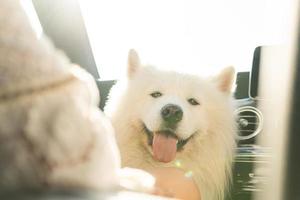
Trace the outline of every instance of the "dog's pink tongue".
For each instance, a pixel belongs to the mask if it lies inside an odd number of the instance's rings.
[[[165,162],[166,163],[171,161],[175,158],[177,150],[177,139],[173,137],[169,137],[164,134],[155,133],[154,135],[152,147],[153,149],[153,155],[155,159],[161,162]]]

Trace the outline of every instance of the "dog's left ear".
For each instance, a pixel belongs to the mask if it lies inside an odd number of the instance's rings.
[[[132,78],[133,76],[140,67],[141,65],[140,59],[137,52],[133,49],[130,49],[128,55],[128,59],[127,72],[128,78]]]
[[[225,68],[213,79],[217,82],[217,84],[218,88],[223,92],[227,94],[229,94],[230,93],[233,86],[233,83],[235,79],[235,71],[234,67],[230,66]]]

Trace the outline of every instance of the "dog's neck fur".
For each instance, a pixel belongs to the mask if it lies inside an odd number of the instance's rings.
[[[119,120],[124,118],[124,116],[116,115],[111,118],[117,134],[117,139],[121,154],[122,162],[122,167],[129,167],[138,168],[146,170],[156,166],[171,167],[178,167],[178,162],[180,162],[180,168],[186,172],[191,173],[199,189],[203,200],[215,200],[223,199],[227,189],[226,186],[231,185],[227,183],[231,181],[231,164],[233,157],[232,147],[234,146],[234,141],[233,136],[226,135],[223,137],[232,137],[229,143],[225,144],[223,139],[216,139],[215,134],[221,134],[219,129],[212,130],[206,135],[197,134],[194,139],[188,142],[200,142],[199,149],[193,149],[187,144],[184,150],[178,153],[175,160],[169,163],[162,163],[154,160],[150,152],[145,145],[146,135],[143,131],[143,129],[135,126],[130,126],[127,120]],[[226,126],[230,129],[234,132],[234,127]],[[223,128],[226,122],[221,122]],[[209,151],[212,147],[215,151]],[[196,167],[193,163],[199,163]],[[210,179],[206,180],[209,174]],[[218,166],[216,167],[210,167],[212,166]]]

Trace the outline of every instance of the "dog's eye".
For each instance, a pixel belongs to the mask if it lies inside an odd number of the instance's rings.
[[[162,94],[162,93],[157,91],[150,94],[150,95],[155,98],[157,98],[163,95]]]
[[[194,98],[190,98],[189,100],[188,98],[188,102],[192,105],[200,105],[200,103],[196,100]]]

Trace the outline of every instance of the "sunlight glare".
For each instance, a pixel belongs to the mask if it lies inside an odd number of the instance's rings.
[[[209,74],[214,73],[221,68],[232,65],[239,71],[248,71],[251,67],[254,48],[259,45],[282,43],[281,32],[276,23],[281,15],[279,6],[275,8],[273,2],[270,10],[270,0],[248,0],[244,1],[234,0],[213,0],[209,1],[199,0],[154,0],[150,1],[136,0],[115,0],[105,1],[79,0],[94,54],[102,79],[110,79],[118,77],[125,72],[128,49],[133,48],[139,52],[143,64],[153,64],[161,68],[199,74]],[[266,14],[266,10],[271,11]]]

